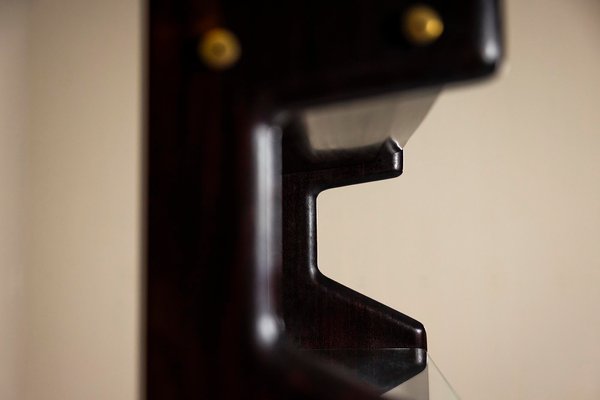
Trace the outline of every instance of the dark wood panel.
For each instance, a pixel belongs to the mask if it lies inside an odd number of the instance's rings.
[[[419,323],[320,276],[312,290],[323,292],[307,308],[313,316],[329,309],[332,317],[311,325],[301,312],[301,296],[290,302],[301,285],[312,284],[283,267],[282,256],[290,253],[281,239],[282,221],[282,191],[306,189],[299,179],[292,186],[281,170],[294,172],[291,164],[282,165],[281,115],[293,116],[303,105],[487,76],[495,70],[501,54],[492,52],[499,43],[497,1],[428,1],[443,17],[447,31],[433,46],[414,47],[404,39],[394,25],[411,1],[349,1],[151,0],[149,10],[146,128],[147,132],[146,230],[145,397],[154,399],[221,398],[370,398],[368,388],[296,351],[296,347],[341,346],[394,346],[425,347],[424,331]],[[203,65],[197,54],[198,41],[213,27],[225,27],[238,36],[242,51],[240,61],[230,69],[217,71]],[[398,149],[388,147],[358,154],[333,155],[329,162],[342,173],[358,172],[352,165],[371,165],[368,179],[398,175]],[[411,328],[414,335],[397,335],[399,326]],[[299,209],[297,219],[310,217],[309,209]],[[363,329],[352,320],[361,321],[373,321]],[[343,333],[338,327],[350,324],[353,328]],[[364,179],[354,174],[346,182]],[[338,174],[335,185],[346,183]],[[292,132],[287,125],[284,136]],[[290,293],[287,303],[281,298]],[[321,182],[314,189],[329,184]]]

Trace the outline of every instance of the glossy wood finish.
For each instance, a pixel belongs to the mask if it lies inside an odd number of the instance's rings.
[[[417,348],[426,349],[426,339],[424,326],[417,321],[346,287],[328,278],[319,272],[317,264],[316,199],[321,191],[336,187],[396,177],[402,173],[402,151],[394,141],[390,140],[380,144],[350,150],[312,151],[302,124],[296,123],[285,126],[283,140],[283,296],[283,312],[287,335],[301,348],[330,349]]]
[[[290,164],[282,165],[281,128],[289,135],[289,124],[304,105],[489,75],[495,69],[501,55],[490,50],[499,45],[496,1],[430,1],[443,15],[448,30],[438,42],[428,47],[412,47],[404,41],[395,25],[408,1],[351,1],[151,0],[149,9],[147,139],[146,265],[146,353],[144,357],[146,397],[154,399],[323,398],[370,398],[368,389],[297,351],[297,346],[424,346],[424,335],[396,336],[392,328],[405,325],[421,329],[417,322],[385,308],[391,322],[376,314],[383,309],[357,294],[319,277],[320,283],[332,293],[341,290],[350,302],[337,303],[326,296],[309,307],[316,314],[322,306],[332,307],[338,329],[329,329],[324,318],[316,330],[306,327],[307,320],[295,314],[293,301],[281,299],[294,288],[296,278],[282,267],[282,240],[282,186],[289,188]],[[201,34],[216,26],[227,27],[239,37],[243,53],[238,65],[220,73],[203,66],[195,52]],[[400,153],[391,146],[356,155],[372,170],[367,177],[347,176],[348,182],[396,175]],[[350,317],[344,313],[361,309],[360,321],[372,315],[372,328],[361,330],[358,325],[345,332],[339,329]],[[357,160],[351,154],[331,159],[341,173],[356,172]],[[336,181],[318,185],[343,184],[337,176]]]

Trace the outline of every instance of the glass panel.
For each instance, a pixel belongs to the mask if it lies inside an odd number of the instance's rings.
[[[308,138],[313,148],[318,150],[349,149],[383,142],[389,138],[394,139],[402,148],[421,123],[439,94],[439,88],[425,90],[405,92],[398,94],[365,98],[308,109],[304,116],[305,123],[308,129]]]
[[[420,373],[396,387],[383,394],[382,397],[386,399],[407,400],[458,400],[459,398],[444,376],[433,361],[428,354],[426,368]]]
[[[352,379],[356,379],[374,388],[384,399],[407,400],[459,400],[455,392],[425,350],[410,348],[387,349],[335,349],[309,350],[310,356],[315,356],[325,365],[336,369]]]

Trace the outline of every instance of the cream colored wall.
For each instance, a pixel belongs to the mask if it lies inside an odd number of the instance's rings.
[[[600,3],[596,0],[512,0],[507,9],[509,57],[508,71],[495,81],[474,87],[446,90],[405,148],[405,174],[396,180],[333,190],[319,197],[319,258],[322,271],[354,288],[425,322],[428,332],[431,355],[464,399],[600,399],[600,141]]]
[[[22,208],[23,194],[22,185],[25,165],[23,161],[26,126],[25,106],[27,85],[24,71],[26,67],[27,19],[27,3],[17,0],[0,0],[0,399],[11,399],[16,398],[19,375],[17,365],[20,355],[20,325],[23,313],[23,281],[24,271],[22,245],[23,206]]]
[[[600,289],[600,131],[600,67],[600,4],[595,0],[511,0],[508,6],[510,71],[493,83],[445,92],[405,150],[405,174],[396,180],[326,192],[319,200],[320,259],[322,270],[355,288],[422,320],[428,328],[431,353],[464,399],[599,399],[600,347],[595,343],[600,334]],[[27,23],[5,24],[7,13],[0,12],[0,186],[0,246],[0,398],[35,399],[135,399],[138,369],[140,182],[140,5],[132,1],[39,0],[32,2]],[[25,236],[23,253],[15,241],[20,230]],[[6,29],[17,30],[7,42]],[[26,274],[24,290],[19,290],[24,270]],[[27,219],[19,221],[24,206]],[[8,17],[22,22],[22,15]]]
[[[31,0],[27,18],[29,27],[26,58],[28,93],[27,115],[28,131],[25,147],[25,157],[19,160],[27,172],[21,184],[25,192],[26,219],[24,223],[25,287],[22,338],[24,343],[17,367],[20,375],[19,399],[134,399],[138,392],[137,373],[138,369],[140,289],[140,254],[141,54],[141,14],[139,2],[115,0],[93,1],[69,0]]]

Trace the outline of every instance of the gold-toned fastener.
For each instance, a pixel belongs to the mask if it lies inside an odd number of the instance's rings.
[[[434,42],[441,36],[444,30],[444,24],[439,14],[432,8],[426,5],[415,5],[408,9],[404,15],[402,23],[405,36],[412,43],[418,45],[426,45]]]
[[[216,70],[223,70],[232,67],[239,59],[241,55],[241,50],[239,42],[236,36],[229,30],[221,28],[213,28],[205,33],[200,40],[198,47],[198,53],[203,62],[209,67]]]

